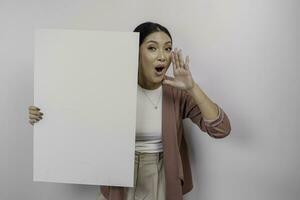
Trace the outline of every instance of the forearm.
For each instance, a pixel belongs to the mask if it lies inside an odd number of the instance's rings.
[[[188,94],[190,94],[191,95],[201,111],[203,118],[207,120],[213,120],[217,118],[218,116],[218,108],[216,104],[210,100],[210,99],[201,89],[196,82],[195,85],[191,90],[187,90]]]

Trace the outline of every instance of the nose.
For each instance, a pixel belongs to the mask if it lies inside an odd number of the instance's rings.
[[[162,52],[160,52],[158,56],[158,60],[162,62],[164,62],[166,59],[166,55]]]

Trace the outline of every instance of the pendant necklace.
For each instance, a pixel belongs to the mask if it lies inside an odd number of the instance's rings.
[[[155,105],[150,98],[145,92],[143,88],[142,89],[142,90],[145,95],[149,100],[156,110],[158,107],[158,105],[160,101],[161,93],[160,95],[157,103]]]

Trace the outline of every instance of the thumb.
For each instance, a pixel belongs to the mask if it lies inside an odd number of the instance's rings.
[[[174,81],[168,80],[165,79],[165,81],[164,79],[162,83],[166,85],[169,85],[175,87]]]

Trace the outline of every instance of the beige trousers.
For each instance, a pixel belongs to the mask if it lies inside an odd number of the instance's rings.
[[[134,187],[127,187],[127,193],[125,200],[165,200],[165,177],[163,161],[163,152],[157,153],[144,153],[136,152],[135,155],[134,183]],[[97,200],[107,200],[102,194],[99,189],[97,197]]]

